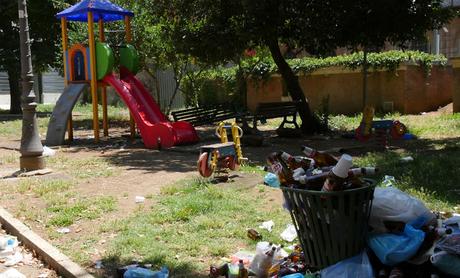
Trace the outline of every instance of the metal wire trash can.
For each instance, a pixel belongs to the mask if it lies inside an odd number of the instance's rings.
[[[290,214],[304,252],[307,265],[313,268],[321,269],[334,264],[342,260],[356,255],[362,251],[365,246],[365,241],[368,228],[368,221],[376,182],[373,180],[365,179],[368,185],[360,188],[336,192],[325,192],[281,187]]]

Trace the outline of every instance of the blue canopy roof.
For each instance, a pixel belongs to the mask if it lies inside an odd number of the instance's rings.
[[[125,16],[133,17],[134,13],[128,10],[122,8],[112,3],[108,0],[82,0],[82,1],[62,11],[55,16],[58,18],[66,17],[65,18],[70,21],[76,21],[87,22],[87,14],[89,11],[93,12],[94,21],[97,22],[101,17],[104,22],[123,20]]]

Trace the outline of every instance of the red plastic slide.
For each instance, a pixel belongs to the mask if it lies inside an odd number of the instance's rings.
[[[158,106],[143,85],[127,70],[123,69],[123,80],[118,79],[114,74],[110,74],[104,77],[103,81],[112,86],[117,92],[129,108],[139,129],[145,145],[148,148],[168,148],[176,145],[197,142],[199,139],[195,130],[188,122],[177,122],[173,123],[169,122],[164,114],[160,110]]]

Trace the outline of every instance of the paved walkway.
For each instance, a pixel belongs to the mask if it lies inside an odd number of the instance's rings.
[[[5,110],[9,110],[10,108],[10,97],[9,92],[0,92],[0,109]],[[43,103],[48,104],[55,104],[60,95],[60,93],[45,93],[44,95],[44,99]]]

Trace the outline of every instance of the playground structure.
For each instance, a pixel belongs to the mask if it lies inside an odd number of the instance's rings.
[[[69,140],[73,141],[73,133],[72,110],[80,95],[88,86],[90,87],[93,112],[93,129],[95,142],[99,142],[100,138],[98,104],[98,89],[100,89],[102,99],[103,135],[108,137],[107,86],[112,86],[130,110],[130,126],[131,136],[134,137],[136,123],[146,148],[167,148],[177,145],[197,142],[199,139],[194,128],[190,123],[182,121],[170,122],[164,114],[149,92],[135,76],[139,68],[139,59],[135,48],[131,44],[131,30],[130,19],[135,15],[130,11],[126,10],[106,0],[84,0],[55,15],[61,20],[65,89],[57,102],[52,114],[48,127],[46,139],[46,144],[50,146],[63,144],[65,140],[65,132],[68,131]],[[125,27],[125,44],[120,47],[119,51],[120,59],[119,77],[112,72],[114,64],[114,54],[109,45],[105,42],[104,23],[123,20]],[[88,26],[88,45],[78,44],[68,47],[67,21],[87,22]],[[95,41],[94,23],[98,24],[99,42]]]
[[[200,155],[197,164],[198,171],[202,177],[210,177],[215,172],[226,174],[226,169],[235,170],[247,159],[243,157],[240,140],[243,135],[242,129],[234,122],[231,125],[224,122],[221,122],[216,129],[216,136],[220,138],[221,143],[202,146],[200,149]],[[233,142],[228,142],[227,128],[230,128],[232,136]],[[221,178],[226,181],[229,177],[225,175],[217,178]]]
[[[355,131],[355,138],[361,142],[365,142],[369,140],[372,136],[376,136],[377,140],[382,146],[387,147],[389,138],[396,139],[402,139],[405,134],[406,134],[407,130],[406,126],[402,123],[398,121],[390,120],[373,120],[374,114],[374,107],[366,106],[363,112],[363,118],[361,122],[359,127]]]

